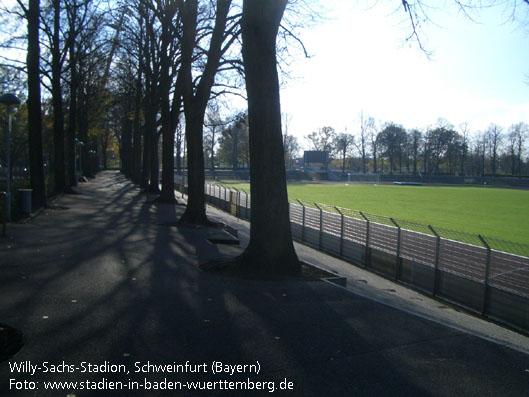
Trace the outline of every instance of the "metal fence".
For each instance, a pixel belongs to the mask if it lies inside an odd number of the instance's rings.
[[[290,216],[293,238],[302,243],[422,291],[471,311],[521,330],[529,331],[529,246],[522,244],[405,221],[322,204],[292,199],[290,203]],[[249,220],[251,213],[250,197],[248,192],[218,185],[205,184],[205,192],[208,202],[240,218]],[[186,187],[180,179],[179,190],[185,193]]]

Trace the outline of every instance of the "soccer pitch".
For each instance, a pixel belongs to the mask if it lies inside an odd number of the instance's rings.
[[[321,203],[414,222],[429,224],[435,226],[529,244],[529,191],[483,187],[406,186],[354,184],[350,185],[338,184],[288,184],[289,198]],[[244,189],[249,192],[249,184],[229,184],[238,189]]]

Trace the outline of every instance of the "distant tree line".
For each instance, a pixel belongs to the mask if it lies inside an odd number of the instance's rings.
[[[249,144],[249,134],[248,117],[247,112],[239,112],[234,115],[223,118],[219,115],[219,110],[215,103],[210,108],[206,116],[206,120],[204,132],[204,147],[206,168],[213,169],[220,167],[237,169],[240,168],[248,168],[250,163]],[[296,166],[301,147],[296,136],[291,135],[288,131],[289,119],[289,115],[283,114],[283,143],[285,155],[285,164],[286,168],[293,168]]]
[[[336,133],[333,127],[323,127],[305,137],[311,143],[311,149],[331,152],[332,164],[344,171],[363,173],[399,173],[474,176],[529,176],[529,158],[527,148],[527,140],[529,136],[529,126],[525,123],[512,124],[508,129],[493,123],[485,130],[471,134],[468,124],[462,124],[457,129],[446,121],[441,119],[434,125],[422,131],[417,129],[406,130],[403,126],[393,123],[386,123],[377,127],[372,117],[365,119],[361,114],[359,131],[355,134],[345,133]]]

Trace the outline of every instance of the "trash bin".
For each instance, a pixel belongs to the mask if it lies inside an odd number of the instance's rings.
[[[30,214],[32,209],[32,189],[19,189],[20,199],[20,209],[22,213],[26,214]]]

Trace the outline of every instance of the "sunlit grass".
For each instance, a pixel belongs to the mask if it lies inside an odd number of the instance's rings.
[[[371,185],[290,184],[288,188],[289,197],[314,202],[332,205],[405,220],[428,224],[451,229],[525,243],[529,244],[529,191],[523,190],[503,189],[479,187],[450,187]],[[239,189],[249,190],[249,184],[233,184]]]

